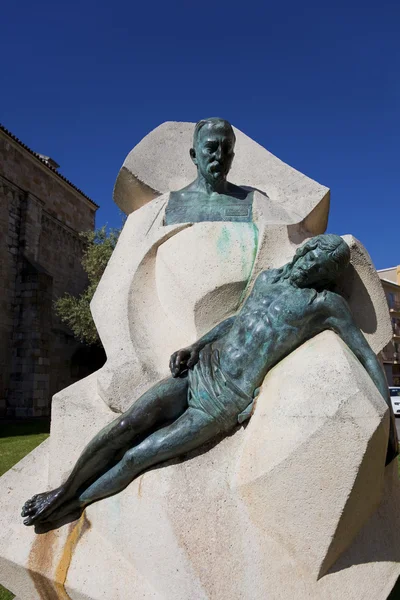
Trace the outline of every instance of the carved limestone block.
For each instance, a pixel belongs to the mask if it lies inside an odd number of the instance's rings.
[[[388,422],[387,407],[361,365],[335,334],[326,332],[304,344],[274,368],[265,379],[251,422],[230,436],[139,477],[120,494],[89,506],[79,521],[38,536],[32,528],[22,527],[16,507],[40,487],[46,488],[49,441],[39,447],[0,479],[0,498],[8,497],[0,516],[0,570],[3,583],[22,599],[38,600],[45,597],[101,600],[106,594],[116,600],[137,597],[146,599],[181,600],[192,598],[203,600],[262,600],[266,598],[312,600],[344,598],[352,600],[386,600],[400,572],[400,513],[400,491],[396,461],[384,468]],[[54,420],[64,426],[53,425],[51,453],[58,463],[56,471],[69,470],[95,429],[114,417],[96,393],[96,382],[92,376],[55,396]],[[53,475],[51,485],[59,483],[61,479]]]

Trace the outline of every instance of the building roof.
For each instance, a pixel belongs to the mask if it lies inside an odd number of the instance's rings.
[[[382,282],[396,288],[400,288],[400,284],[397,284],[397,283],[387,279],[380,277],[381,282]]]
[[[397,269],[397,265],[394,266],[389,268],[386,268],[377,270],[378,273],[382,272],[389,271]]]
[[[99,208],[97,204],[81,190],[65,177],[58,172],[50,163],[44,156],[40,154],[35,152],[31,149],[13,134],[5,127],[0,123],[0,131],[4,132],[5,134],[27,151],[50,170],[58,177],[61,179],[75,190],[94,205],[94,207]]]

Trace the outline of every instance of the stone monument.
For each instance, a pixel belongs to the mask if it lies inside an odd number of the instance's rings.
[[[225,122],[215,119],[197,123],[165,123],[147,136],[126,158],[115,185],[114,200],[130,215],[93,300],[92,310],[107,356],[107,364],[96,373],[57,394],[53,400],[51,437],[0,479],[1,520],[0,549],[1,582],[24,600],[31,598],[113,598],[214,599],[315,598],[387,598],[400,572],[398,501],[400,493],[395,456],[397,442],[376,356],[392,335],[384,293],[366,250],[352,236],[327,236],[333,244],[328,253],[324,235],[329,209],[329,190],[293,170]],[[116,423],[126,428],[123,411],[140,409],[141,397],[148,397],[171,368],[175,388],[197,385],[202,401],[194,410],[214,411],[216,403],[241,401],[229,417],[229,428],[221,426],[195,445],[180,445],[177,452],[146,464],[122,491],[109,488],[77,515],[69,509],[83,509],[45,491],[62,485],[90,439],[112,441]],[[263,296],[283,285],[280,279],[293,283],[292,293],[272,307],[282,321],[267,332],[262,326]],[[205,349],[217,341],[239,322],[237,347]],[[315,325],[314,305],[328,298],[329,310],[323,307],[324,326]],[[97,474],[88,467],[88,485],[111,472],[112,464]],[[210,373],[221,394],[204,394]],[[164,413],[174,402],[161,405],[162,417],[173,421],[178,415]],[[117,445],[112,460],[116,466],[123,458]],[[23,510],[27,528],[19,516],[20,506],[30,497]],[[213,418],[221,424],[225,408]],[[230,367],[223,358],[225,352],[231,355]],[[207,341],[202,350],[196,342],[200,338]],[[291,335],[297,342],[284,346]],[[275,359],[265,366],[271,351]],[[220,333],[211,340],[209,330]]]

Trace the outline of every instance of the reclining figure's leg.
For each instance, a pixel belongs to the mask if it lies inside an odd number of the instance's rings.
[[[80,495],[77,506],[81,508],[95,501],[120,492],[134,479],[142,472],[152,466],[184,454],[199,447],[206,442],[216,437],[220,431],[219,424],[208,415],[198,409],[188,408],[182,416],[172,424],[161,429],[152,434],[139,444],[126,452],[121,461],[104,474]]]
[[[139,435],[150,433],[156,428],[178,418],[187,409],[187,378],[167,378],[143,394],[128,410],[102,429],[86,447],[79,458],[66,482],[56,489],[49,492],[36,495],[25,503],[22,512],[22,517],[28,517],[23,521],[27,525],[46,520],[59,518],[58,508],[74,499],[95,480],[115,464],[119,457],[131,447]]]

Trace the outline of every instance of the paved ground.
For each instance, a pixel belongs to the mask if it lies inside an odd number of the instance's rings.
[[[400,439],[400,419],[398,416],[396,419],[396,426],[399,439]]]

